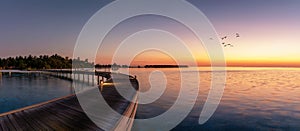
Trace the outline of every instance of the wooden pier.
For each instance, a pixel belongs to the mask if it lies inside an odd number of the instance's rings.
[[[46,71],[52,73],[52,76],[55,72],[57,76],[61,76],[67,78],[74,78],[76,74],[92,75],[96,75],[98,83],[101,84],[100,80],[106,77],[106,82],[102,85],[101,85],[102,89],[98,88],[98,86],[82,92],[81,94],[87,95],[94,94],[90,92],[100,92],[110,107],[120,114],[118,115],[106,114],[102,116],[92,116],[94,120],[101,124],[101,127],[99,127],[92,121],[90,119],[91,116],[86,114],[80,105],[75,94],[68,96],[52,100],[20,109],[1,114],[0,115],[0,130],[8,131],[13,130],[130,130],[133,123],[132,119],[127,119],[119,116],[121,115],[126,116],[134,119],[137,106],[137,96],[136,92],[127,92],[127,95],[131,97],[133,102],[128,101],[119,94],[111,78],[111,72],[75,72],[65,71],[61,72],[57,71]],[[135,88],[135,90],[138,90],[138,81],[134,77],[122,74],[118,74],[125,76],[124,79],[130,80],[130,85],[124,83],[122,86],[123,90],[127,90],[130,91],[129,88]],[[80,79],[86,82],[90,82],[83,79]],[[93,108],[92,104],[89,108]],[[96,108],[100,106],[95,106]],[[97,109],[100,111],[102,109]]]

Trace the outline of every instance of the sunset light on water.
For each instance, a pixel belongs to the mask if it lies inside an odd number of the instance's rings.
[[[272,0],[268,1],[256,0],[223,0],[121,0],[117,1],[107,0],[1,0],[0,5],[0,130],[116,130],[120,131],[139,130],[180,130],[237,131],[300,131],[300,50],[300,0]]]

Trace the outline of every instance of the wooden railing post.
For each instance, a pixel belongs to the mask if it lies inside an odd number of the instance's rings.
[[[82,73],[83,77],[83,81],[82,81],[84,84],[85,80],[85,72]]]
[[[94,80],[95,76],[93,74],[92,76],[92,86],[94,86]]]
[[[97,85],[100,85],[100,79],[98,74],[97,77]]]
[[[89,78],[90,76],[88,73],[87,75],[87,79],[88,77],[87,82],[89,86],[90,84]]]

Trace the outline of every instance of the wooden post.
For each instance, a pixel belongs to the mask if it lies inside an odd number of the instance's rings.
[[[85,83],[85,73],[83,72],[82,76],[83,74],[83,83]]]
[[[77,81],[79,81],[80,80],[79,75],[76,71],[77,77]]]
[[[79,79],[79,83],[81,80],[81,76],[80,75],[82,74],[78,73]]]
[[[100,85],[100,82],[99,75],[97,75],[97,85]]]
[[[100,80],[100,91],[104,90],[103,89],[103,80]],[[103,77],[102,76],[102,78],[103,78]]]
[[[79,72],[78,74],[78,81],[80,82],[81,79],[80,74]]]
[[[87,82],[88,86],[90,84],[89,79],[89,74],[87,74],[87,79],[88,77]]]
[[[79,83],[81,79],[80,77],[80,73],[78,73],[78,79]]]
[[[94,77],[96,76],[92,75],[92,86],[94,86]]]

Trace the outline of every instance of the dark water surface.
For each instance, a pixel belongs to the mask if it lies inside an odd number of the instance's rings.
[[[234,68],[227,70],[226,87],[220,104],[213,116],[205,124],[201,125],[198,124],[199,116],[207,96],[210,86],[211,73],[207,69],[185,68],[181,73],[187,75],[200,72],[200,88],[199,92],[191,91],[189,94],[199,93],[194,107],[187,117],[177,126],[173,130],[287,130],[300,131],[300,70],[291,68]],[[162,96],[154,102],[147,104],[139,104],[136,117],[139,119],[153,118],[162,114],[169,110],[176,100],[181,87],[180,84],[180,74],[179,69],[131,69],[130,73],[136,75],[140,83],[141,92],[146,92],[151,88],[156,88],[153,86],[162,86],[154,83],[161,83],[162,79],[166,78],[167,87]],[[134,126],[134,130],[150,129],[155,130],[160,130],[161,127],[156,125],[168,125],[169,120],[165,120],[154,123],[142,124],[135,122]],[[185,105],[189,103],[183,103],[180,109],[178,109],[178,113],[187,109]],[[194,77],[190,77],[189,79],[191,83],[198,80]],[[147,98],[139,98],[142,99],[150,99],[153,95],[149,96],[142,96]],[[163,73],[151,73],[151,72],[158,70]],[[190,102],[194,102],[196,100],[191,99]],[[181,88],[192,88],[187,86]]]
[[[0,113],[2,113],[17,109],[39,103],[44,102],[56,98],[62,97],[67,95],[72,94],[72,82],[64,80],[36,73],[6,73],[0,73]]]
[[[154,118],[163,114],[170,109],[177,99],[182,87],[192,89],[186,94],[191,95],[198,95],[196,99],[185,97],[187,103],[181,103],[180,108],[178,108],[174,117],[187,110],[187,105],[195,102],[195,104],[186,118],[172,130],[267,130],[283,130],[300,131],[300,69],[294,68],[232,68],[228,69],[226,77],[226,87],[219,106],[213,116],[203,125],[198,124],[199,117],[211,85],[211,73],[209,68],[185,68],[180,71],[179,69],[130,69],[130,74],[137,76],[140,85],[139,104],[136,116],[137,119],[149,119]],[[0,73],[0,113],[1,113],[60,97],[73,93],[72,84],[70,81],[33,73],[29,74],[19,73]],[[161,130],[161,127],[171,125],[170,120],[171,119],[144,124],[135,121],[133,130],[142,130],[146,129],[157,130]],[[186,85],[181,86],[181,77],[182,73],[188,79]],[[200,80],[199,90],[195,87],[189,86]],[[146,104],[141,103],[146,100],[154,100]],[[194,77],[195,73],[200,74],[200,78]],[[141,95],[141,93],[147,93],[150,90],[152,93]],[[119,71],[123,72],[121,68]]]

